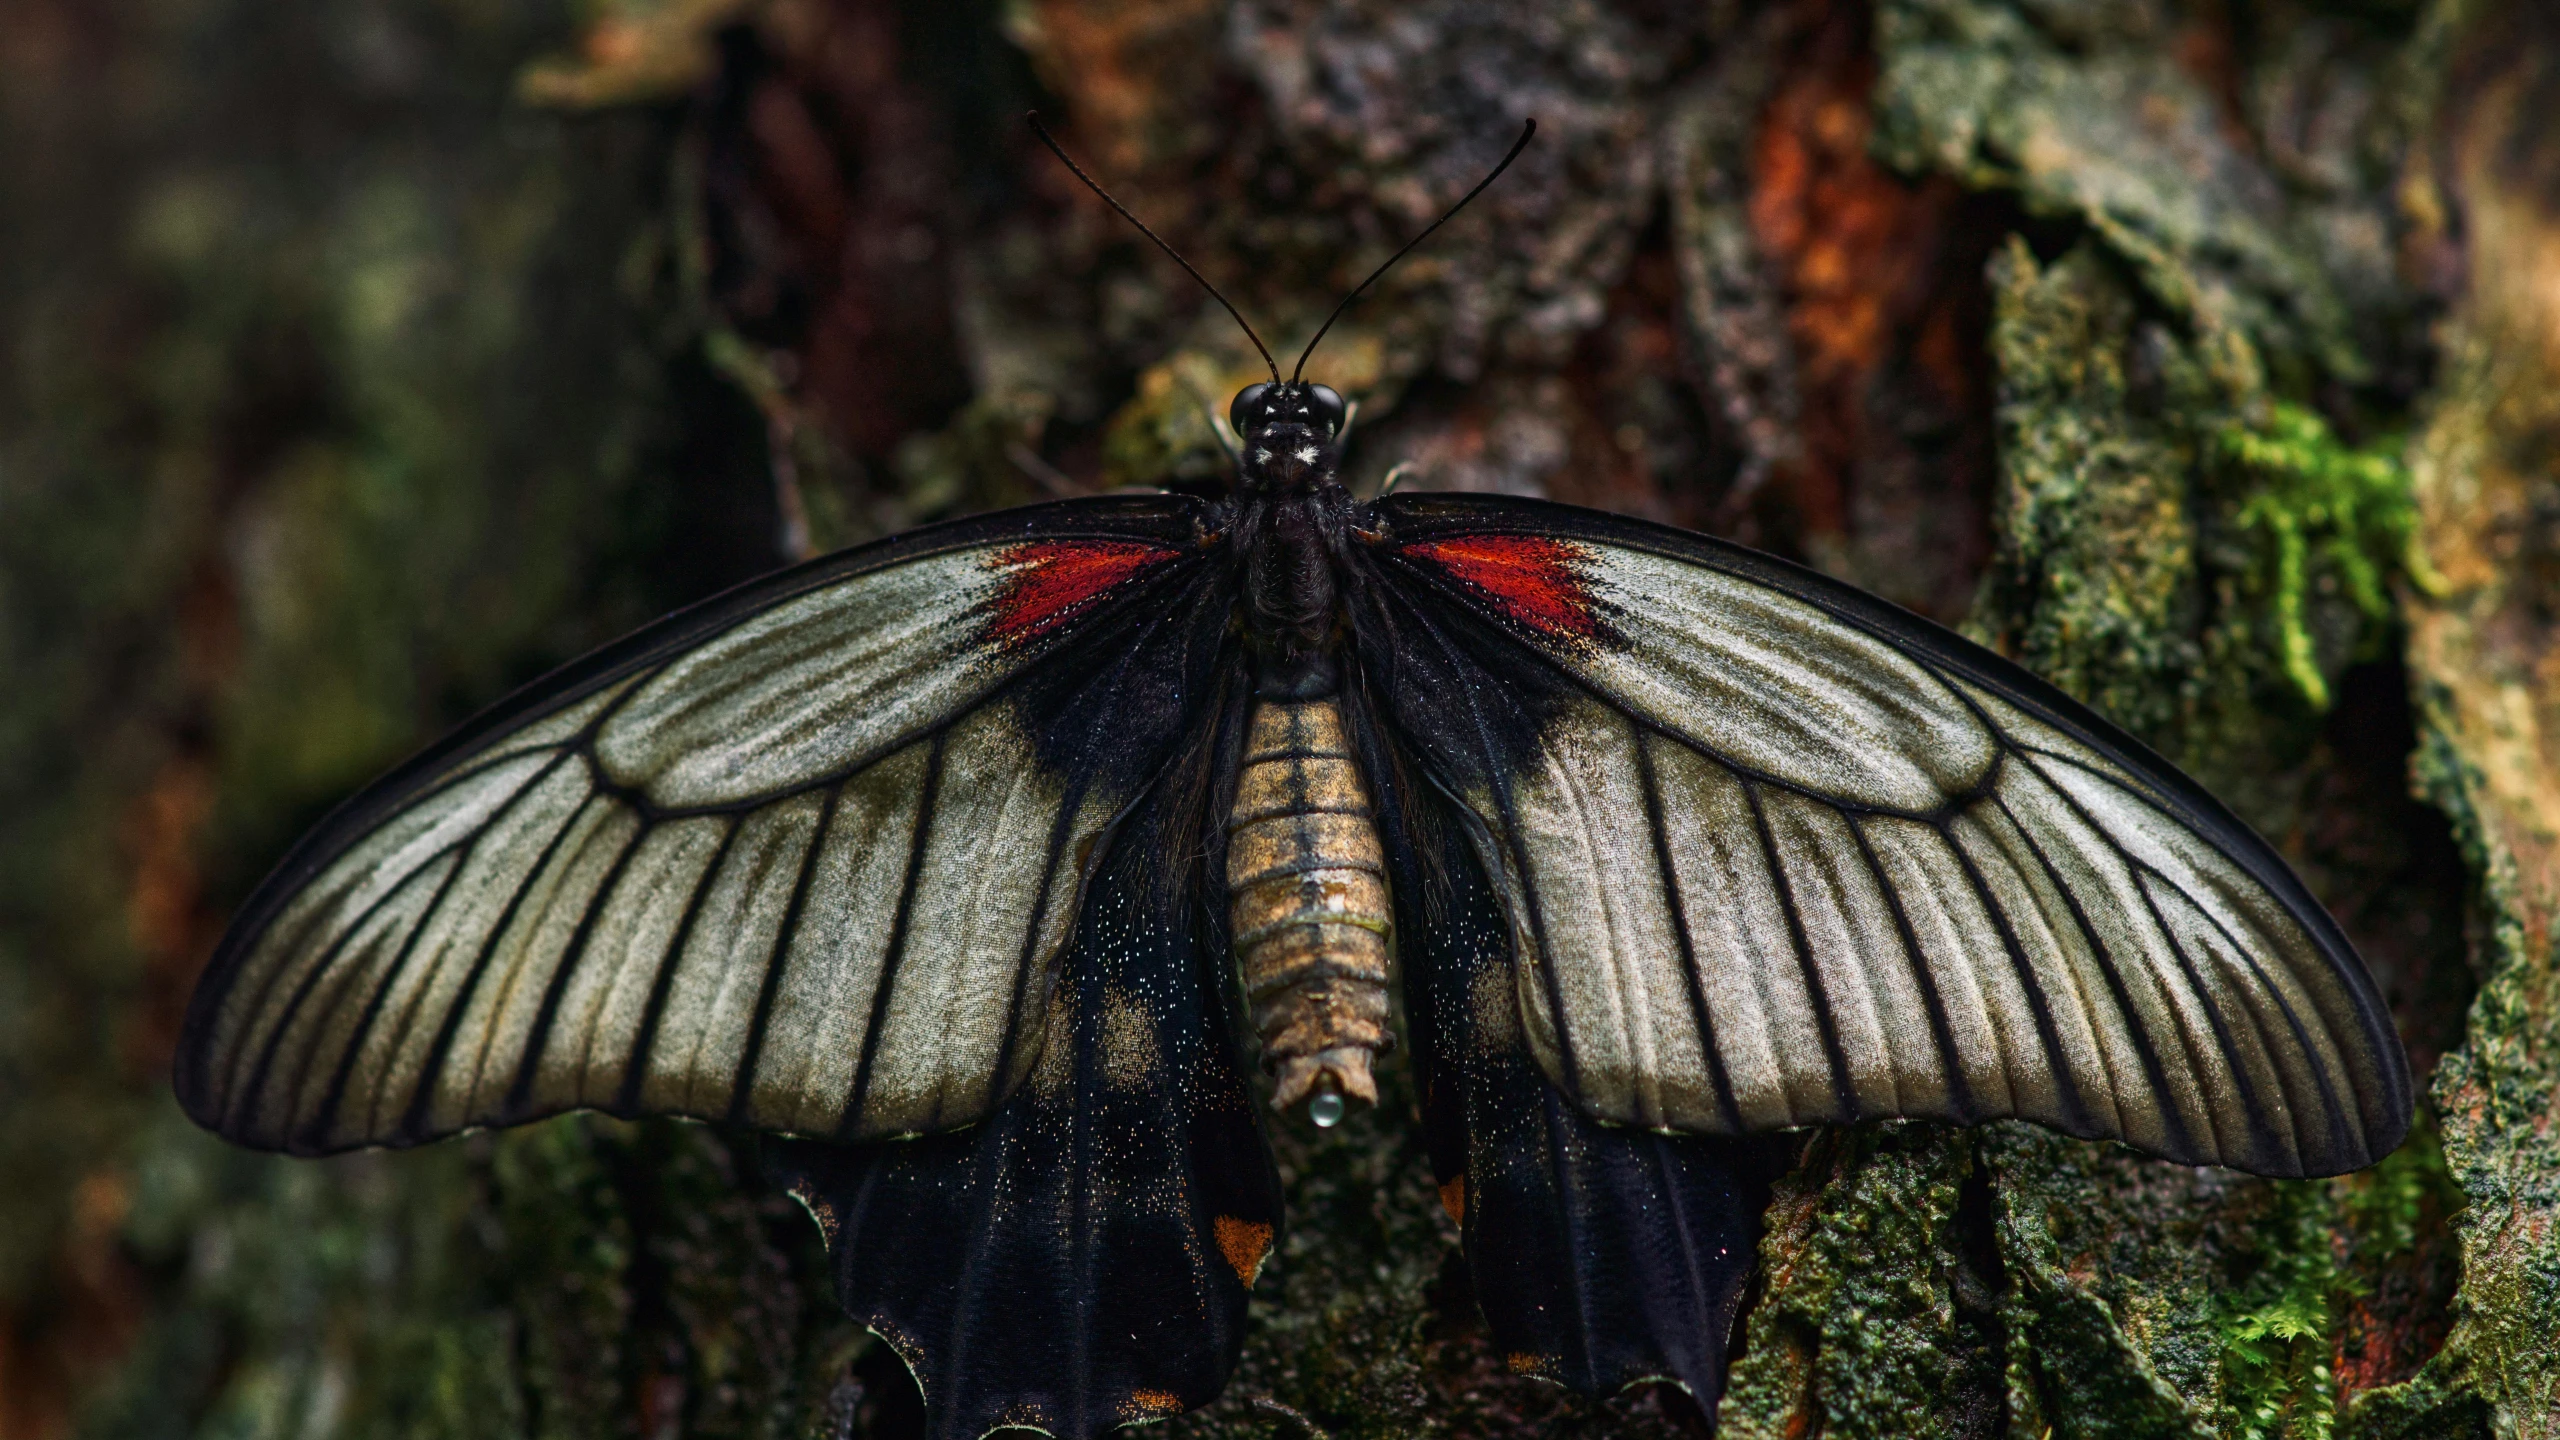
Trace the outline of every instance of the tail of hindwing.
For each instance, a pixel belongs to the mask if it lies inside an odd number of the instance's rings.
[[[1247,1292],[1281,1224],[1279,1187],[1249,1088],[1235,1058],[1220,936],[1199,933],[1197,856],[1186,860],[1167,815],[1200,797],[1161,791],[1123,824],[1091,882],[1052,993],[1048,1035],[1035,1073],[986,1124],[953,1135],[853,1147],[794,1140],[775,1147],[775,1171],[826,1229],[841,1303],[900,1352],[921,1387],[938,1440],[971,1440],[1003,1425],[1031,1426],[1071,1440],[1202,1405],[1220,1392],[1242,1346]]]

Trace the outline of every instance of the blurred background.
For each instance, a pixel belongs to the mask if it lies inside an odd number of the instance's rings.
[[[298,832],[363,781],[506,690],[662,611],[797,558],[1000,504],[1217,472],[1205,419],[1254,369],[1227,318],[1039,150],[1020,119],[1032,107],[1284,348],[1539,119],[1520,165],[1337,329],[1314,373],[1360,401],[1354,480],[1546,495],[1703,528],[1815,564],[2001,647],[2177,757],[2276,840],[2346,924],[2385,987],[2429,1095],[2416,1137],[2375,1172],[2293,1184],[2166,1166],[2022,1127],[1859,1126],[1791,1142],[1722,1423],[1727,1436],[2527,1436],[2560,1434],[2560,1139],[2549,1131],[2560,1017],[2560,9],[2514,0],[4,0],[0,35],[0,1436],[890,1436],[922,1433],[904,1369],[833,1310],[814,1226],[759,1180],[752,1140],[699,1126],[569,1119],[411,1152],[304,1163],[233,1152],[183,1121],[165,1081],[178,1016],[226,915]],[[1220,1404],[1166,1426],[1182,1436],[1699,1435],[1693,1407],[1649,1391],[1590,1404],[1508,1374],[1489,1346],[1395,1097],[1374,1119],[1281,1140],[1294,1228],[1263,1279],[1244,1368]]]

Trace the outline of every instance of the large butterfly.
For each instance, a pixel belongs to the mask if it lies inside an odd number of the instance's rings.
[[[192,1002],[175,1078],[188,1113],[234,1141],[303,1155],[404,1144],[579,1109],[724,1121],[780,1134],[783,1171],[828,1235],[841,1302],[905,1357],[942,1437],[1020,1425],[1078,1438],[1208,1402],[1238,1358],[1248,1293],[1283,1219],[1248,1047],[1281,1106],[1325,1123],[1375,1093],[1370,1061],[1394,1043],[1388,988],[1399,971],[1427,1146],[1492,1335],[1515,1368],[1595,1392],[1669,1379],[1712,1408],[1759,1221],[1735,1136],[1872,1117],[2024,1118],[2176,1160],[2289,1176],[2345,1172],[2390,1152],[2411,1120],[2411,1078],[2389,1016],[2348,941],[2270,847],[2170,764],[2017,665],[1849,586],[1726,542],[1563,505],[1465,494],[1352,499],[1337,477],[1342,398],[1273,369],[1230,409],[1243,446],[1232,493],[1101,495],[940,525],[785,571],[670,618],[526,688],[349,802],[303,841],[240,912]]]

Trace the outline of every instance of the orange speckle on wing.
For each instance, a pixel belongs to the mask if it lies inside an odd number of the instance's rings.
[[[1463,1174],[1449,1180],[1438,1187],[1438,1195],[1444,1209],[1455,1223],[1463,1225],[1465,1216],[1466,1198],[1466,1181]]]
[[[1215,1238],[1221,1252],[1247,1288],[1251,1288],[1267,1255],[1273,1233],[1272,1225],[1229,1216],[1217,1216],[1214,1221]]]
[[[1545,1377],[1551,1376],[1556,1367],[1553,1359],[1526,1352],[1511,1352],[1505,1356],[1506,1367],[1513,1373],[1526,1376]]]
[[[1547,638],[1586,640],[1597,636],[1600,626],[1596,597],[1584,572],[1589,553],[1572,542],[1532,535],[1478,535],[1413,544],[1406,553],[1433,563],[1450,576],[1489,599],[1509,619]]]
[[[1159,1418],[1179,1413],[1184,1407],[1179,1397],[1171,1391],[1142,1389],[1131,1392],[1130,1406],[1135,1418]]]
[[[1173,551],[1143,543],[1116,541],[1034,541],[1006,548],[995,559],[1005,581],[992,602],[987,639],[1002,645],[1038,640],[1091,608],[1099,600],[1149,567],[1173,557]]]

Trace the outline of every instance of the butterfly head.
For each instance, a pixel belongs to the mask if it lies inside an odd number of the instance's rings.
[[[1348,412],[1342,396],[1327,386],[1309,383],[1263,383],[1248,386],[1233,399],[1229,417],[1242,443],[1241,467],[1245,490],[1269,494],[1302,493],[1334,479],[1338,469],[1337,443]]]

